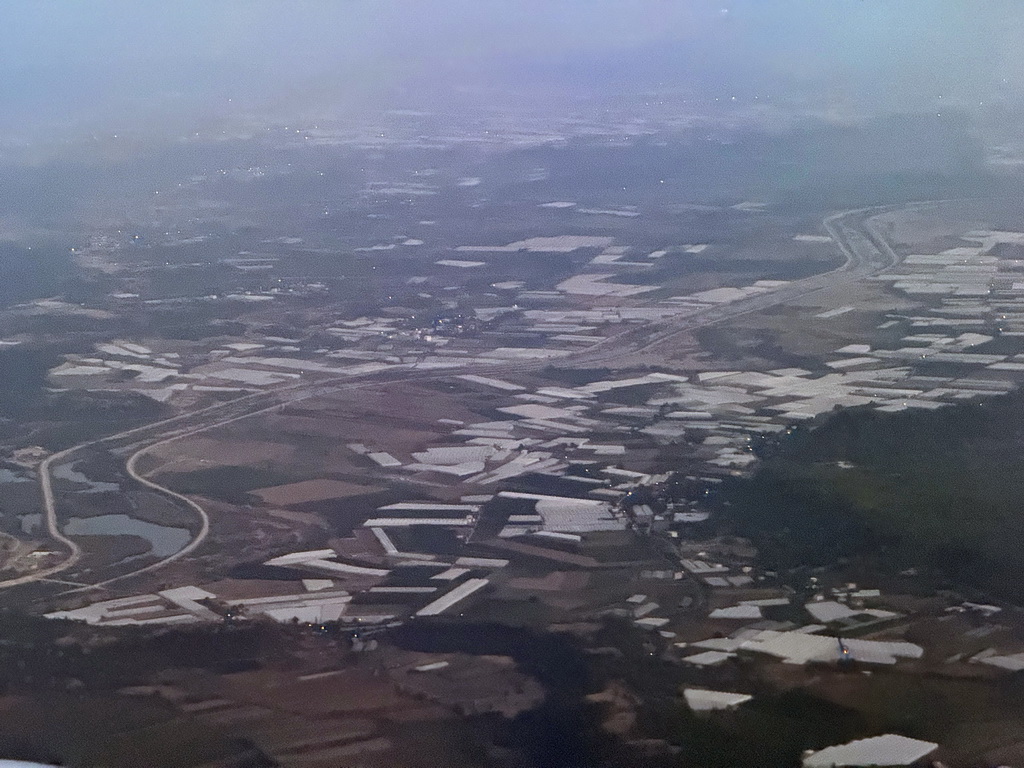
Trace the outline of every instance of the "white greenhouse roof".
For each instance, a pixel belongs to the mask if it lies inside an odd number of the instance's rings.
[[[704,711],[724,709],[731,709],[752,699],[751,695],[716,691],[710,690],[690,688],[684,690],[684,698],[692,711]]]
[[[834,766],[895,766],[912,765],[937,749],[938,744],[914,739],[894,734],[887,734],[880,736],[853,741],[847,744],[829,747],[809,755],[802,760],[803,768],[830,768]]]

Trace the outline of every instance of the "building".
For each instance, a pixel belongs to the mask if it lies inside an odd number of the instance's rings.
[[[938,744],[918,740],[894,734],[888,734],[854,741],[842,745],[831,746],[818,751],[805,754],[802,761],[803,768],[838,768],[846,766],[911,766],[918,765],[938,748]]]

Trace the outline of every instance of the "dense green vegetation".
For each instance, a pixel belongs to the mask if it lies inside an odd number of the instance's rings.
[[[778,442],[768,442],[757,448],[767,461],[752,479],[733,481],[722,488],[723,511],[736,532],[753,539],[766,566],[778,568],[827,565],[841,558],[865,558],[875,567],[895,569],[913,566],[941,575],[960,587],[970,587],[1014,600],[1024,596],[1024,587],[1016,576],[1024,565],[1024,517],[1018,508],[1024,493],[1024,394],[1016,393],[982,402],[927,412],[882,413],[864,408],[838,412],[817,429],[800,429]]]

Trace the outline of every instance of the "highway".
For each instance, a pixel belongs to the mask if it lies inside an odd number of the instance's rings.
[[[210,530],[209,515],[198,502],[145,478],[137,469],[138,461],[150,450],[193,435],[281,408],[285,405],[322,394],[368,387],[394,381],[439,380],[470,373],[487,375],[518,374],[538,370],[554,362],[577,366],[606,364],[623,357],[647,351],[693,331],[801,298],[811,293],[878,274],[897,265],[899,257],[869,220],[874,216],[893,210],[931,204],[921,203],[914,206],[890,206],[858,209],[835,213],[821,223],[843,255],[843,264],[831,271],[789,283],[776,290],[728,304],[718,305],[684,316],[624,330],[580,352],[551,360],[470,366],[454,369],[424,371],[411,368],[385,371],[359,379],[340,377],[313,382],[300,382],[246,396],[77,445],[49,456],[38,466],[43,516],[49,537],[68,554],[62,562],[32,573],[0,582],[0,590],[43,580],[74,567],[82,557],[81,547],[60,530],[51,468],[71,459],[76,452],[91,447],[130,452],[126,461],[126,473],[137,483],[190,508],[199,518],[199,530],[189,544],[175,554],[140,569],[84,587],[90,590],[161,568],[194,552],[204,541]]]

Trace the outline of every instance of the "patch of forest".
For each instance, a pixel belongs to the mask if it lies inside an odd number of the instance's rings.
[[[982,402],[952,406],[935,411],[880,412],[865,407],[838,412],[813,429],[798,428],[779,440],[766,440],[756,448],[765,461],[753,477],[726,482],[719,498],[723,515],[734,532],[751,539],[758,548],[764,566],[777,569],[830,565],[844,558],[863,558],[874,567],[893,570],[913,567],[935,574],[956,587],[973,589],[1015,601],[1024,597],[1024,586],[1017,576],[1024,565],[1024,516],[1019,509],[1024,489],[1024,394],[1018,392]]]

